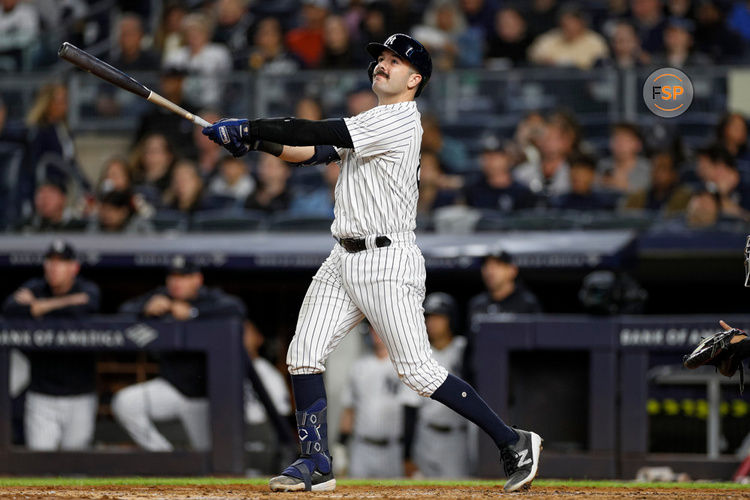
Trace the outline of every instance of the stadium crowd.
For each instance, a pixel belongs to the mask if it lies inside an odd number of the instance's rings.
[[[750,8],[746,2],[633,0],[629,2],[496,2],[491,0],[335,2],[328,0],[249,2],[241,0],[165,2],[161,10],[146,2],[116,2],[116,16],[93,15],[95,2],[71,0],[48,10],[44,1],[4,0],[0,16],[1,59],[12,69],[31,59],[30,69],[43,71],[50,65],[41,33],[52,26],[68,26],[64,38],[89,47],[104,38],[105,58],[124,71],[159,71],[161,94],[212,121],[221,117],[219,76],[240,69],[284,75],[302,69],[363,68],[367,63],[362,44],[399,31],[411,33],[428,45],[437,69],[484,67],[541,66],[589,68],[744,62],[750,37]],[[487,129],[476,152],[442,131],[439,117],[424,113],[419,215],[420,229],[442,228],[441,220],[455,219],[456,205],[477,209],[457,219],[478,229],[502,229],[505,215],[528,213],[556,216],[584,211],[606,217],[629,216],[635,225],[651,224],[656,218],[687,227],[708,227],[728,221],[747,221],[750,204],[750,156],[747,145],[747,124],[742,114],[728,113],[705,137],[704,148],[688,148],[678,137],[655,144],[636,123],[613,123],[607,147],[593,147],[584,135],[575,114],[567,110],[528,112],[510,138]],[[101,177],[89,180],[76,162],[75,144],[67,124],[68,88],[59,81],[41,88],[25,118],[8,115],[0,105],[0,143],[25,145],[24,158],[14,186],[15,198],[0,224],[11,231],[79,231],[144,233],[165,228],[204,229],[212,224],[249,229],[275,218],[304,217],[318,220],[311,227],[323,229],[331,217],[337,166],[301,169],[264,154],[240,160],[229,158],[188,122],[153,105],[142,112],[128,152],[95,167]],[[127,113],[113,98],[114,88],[102,86],[96,98],[96,112],[103,116]],[[347,112],[355,114],[376,104],[368,89],[359,86],[347,96]],[[326,118],[322,104],[305,95],[296,103],[295,116],[313,119]],[[99,27],[75,31],[92,22]]]

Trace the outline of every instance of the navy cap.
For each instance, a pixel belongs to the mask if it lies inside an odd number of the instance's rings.
[[[490,258],[493,258],[501,262],[508,264],[514,264],[513,257],[510,253],[505,250],[501,248],[494,248],[489,251],[484,257],[483,262]]]
[[[75,250],[71,244],[61,239],[56,239],[51,243],[46,252],[44,258],[47,259],[56,257],[65,260],[77,260],[77,258]]]
[[[173,274],[184,275],[198,273],[201,271],[199,266],[193,262],[187,259],[181,255],[176,255],[172,260],[168,269],[168,274]]]

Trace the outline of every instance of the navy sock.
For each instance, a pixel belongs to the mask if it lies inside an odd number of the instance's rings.
[[[470,385],[461,379],[450,373],[444,383],[432,394],[431,398],[442,403],[477,425],[489,435],[500,449],[516,443],[519,438],[517,433],[503,422],[500,418],[486,403]]]
[[[301,440],[304,435],[304,441],[301,445],[303,453],[300,459],[308,464],[310,470],[318,470],[323,473],[328,473],[331,469],[331,460],[328,450],[326,413],[327,403],[323,374],[312,374],[310,375],[291,375],[292,386],[297,413],[298,436]],[[311,421],[307,420],[302,424],[300,413],[316,414],[317,421]],[[299,477],[299,473],[294,467],[290,466],[282,474]],[[316,446],[307,450],[304,449],[304,444]],[[315,448],[321,450],[316,453]]]
[[[291,375],[293,393],[297,411],[303,411],[312,406],[319,399],[326,399],[326,394],[322,372],[317,374],[303,375]]]

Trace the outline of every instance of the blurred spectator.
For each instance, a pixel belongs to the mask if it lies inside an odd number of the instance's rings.
[[[297,103],[295,107],[295,112],[294,116],[297,118],[311,120],[323,120],[323,114],[320,102],[314,98],[310,97],[302,97]]]
[[[95,354],[87,351],[47,350],[25,351],[31,365],[31,382],[26,398],[24,421],[27,447],[36,451],[79,450],[87,448],[93,438],[98,405],[95,382]],[[2,313],[7,317],[42,319],[50,318],[83,319],[99,311],[100,293],[97,285],[78,276],[80,267],[75,250],[71,245],[61,240],[54,240],[45,254],[43,263],[44,277],[28,280],[4,302]]]
[[[483,139],[483,150],[480,157],[481,172],[482,176],[464,188],[464,195],[466,203],[470,206],[477,208],[497,210],[504,213],[510,213],[520,209],[534,208],[536,201],[536,197],[528,187],[514,180],[511,171],[512,167],[510,155],[505,151],[499,139],[493,136],[488,136]]]
[[[201,130],[197,127],[193,123],[174,113],[160,106],[149,106],[144,114],[140,117],[137,131],[135,135],[135,143],[151,134],[162,134],[173,147],[177,155],[181,157],[193,157],[196,153],[196,148],[193,139],[193,129]],[[196,110],[198,105],[186,99],[183,92],[185,79],[188,72],[185,67],[175,66],[166,66],[161,70],[159,93],[168,100],[188,110]]]
[[[106,192],[99,194],[95,217],[91,221],[88,230],[92,232],[138,234],[151,233],[152,228],[147,220],[136,214],[134,205],[133,196],[130,191],[111,190]]]
[[[194,13],[186,16],[182,22],[182,29],[185,42],[185,46],[171,52],[165,56],[164,66],[168,67],[172,65],[186,67],[190,75],[185,83],[185,97],[201,106],[214,106],[220,103],[223,85],[223,78],[232,70],[232,63],[230,53],[225,46],[210,42],[212,30],[209,19],[203,15]]]
[[[695,19],[695,3],[691,0],[666,0],[666,6],[669,16],[681,18]]]
[[[495,18],[498,6],[496,0],[459,0],[459,4],[462,12],[469,26],[473,28],[478,29],[483,39],[487,39],[495,29]]]
[[[426,216],[429,215],[436,209],[455,204],[458,198],[459,193],[458,188],[460,188],[463,182],[461,177],[448,175],[444,173],[438,157],[435,153],[429,150],[422,150],[420,159],[419,192],[417,207],[417,214]]]
[[[221,160],[219,168],[219,174],[213,177],[208,185],[207,194],[212,197],[222,197],[234,199],[232,205],[243,206],[247,198],[255,190],[255,181],[249,173],[247,166],[242,159],[227,156]]]
[[[334,193],[340,170],[339,164],[335,162],[331,162],[326,164],[322,172],[322,177],[325,185],[305,190],[304,192],[296,193],[292,200],[289,208],[289,212],[297,215],[305,216],[326,217],[333,219],[334,213]],[[314,167],[304,167],[307,168],[316,168]]]
[[[743,115],[736,113],[726,113],[719,122],[716,129],[717,139],[717,143],[735,157],[739,166],[746,169],[750,167],[750,151],[748,148],[748,132],[747,123]]]
[[[200,174],[204,180],[208,181],[217,173],[219,163],[226,153],[221,146],[211,141],[208,137],[201,133],[201,127],[192,127],[193,141],[197,151],[197,156],[195,158]],[[210,110],[204,110],[199,114],[211,124],[222,118],[216,111]]]
[[[325,19],[324,42],[324,49],[320,67],[327,69],[342,69],[355,68],[365,64],[365,60],[362,56],[365,52],[354,48],[349,37],[349,33],[343,17],[331,15]]]
[[[706,186],[717,194],[720,205],[720,212],[722,216],[741,218],[748,218],[750,207],[750,185],[742,180],[734,157],[725,148],[716,148],[714,152],[713,161],[714,168],[712,182]]]
[[[155,206],[159,205],[162,194],[170,184],[171,172],[175,157],[171,147],[163,134],[152,134],[143,138],[136,147],[133,174],[136,184],[135,191],[143,195],[148,202]]]
[[[540,160],[540,144],[543,139],[546,128],[546,121],[543,115],[537,111],[531,111],[519,121],[514,134],[513,141],[506,150],[514,157],[513,165],[517,165],[523,162],[538,163]]]
[[[160,62],[158,55],[150,50],[143,48],[144,39],[143,21],[137,14],[127,13],[120,18],[117,29],[118,31],[118,45],[111,64],[117,68],[126,72],[137,71],[151,71],[159,68]]]
[[[732,7],[727,19],[727,26],[741,36],[746,43],[750,41],[750,4],[746,1],[739,1],[735,2],[732,2]]]
[[[649,161],[642,155],[643,149],[643,143],[640,131],[636,125],[622,122],[613,125],[609,143],[611,156],[601,160],[598,166],[599,182],[602,187],[625,193],[631,193],[648,189],[650,185],[650,176],[651,166]]]
[[[468,308],[470,322],[473,332],[477,314],[498,313],[538,313],[543,311],[536,297],[518,278],[518,267],[514,264],[512,256],[504,250],[497,249],[490,252],[482,261],[481,272],[486,291],[472,298],[469,303]]]
[[[37,41],[39,36],[39,14],[35,6],[30,3],[19,0],[1,0],[0,5],[0,72],[13,72],[28,68],[24,68],[25,52],[29,51]]]
[[[530,10],[524,15],[532,32],[531,34],[533,38],[554,28],[557,23],[559,6],[557,0],[532,0]]]
[[[20,224],[23,231],[39,232],[62,231],[81,229],[81,221],[76,218],[68,204],[67,185],[53,180],[44,180],[37,188],[34,197],[34,214],[28,219]]]
[[[66,86],[61,83],[50,83],[41,87],[27,115],[25,125],[8,122],[0,131],[0,140],[23,143],[27,146],[25,162],[28,168],[21,169],[17,182],[17,194],[20,200],[24,216],[29,214],[35,190],[36,179],[45,178],[61,184],[74,180],[82,187],[88,188],[88,182],[79,169],[76,159],[76,148],[67,122],[68,102],[68,91]]]
[[[280,416],[285,417],[290,415],[292,409],[289,394],[285,380],[285,376],[272,364],[260,355],[260,350],[265,341],[264,336],[253,322],[246,319],[243,323],[243,344],[254,369],[263,385],[266,392],[271,399],[276,410]],[[244,394],[245,422],[252,425],[259,425],[267,422],[267,416],[266,409],[260,401],[250,381],[247,378],[244,382]]]
[[[120,157],[115,156],[106,161],[99,180],[97,186],[96,192],[100,194],[112,191],[126,191],[132,189],[133,185],[132,171],[129,168],[125,159]]]
[[[368,83],[357,87],[347,95],[346,106],[348,116],[355,116],[376,106],[378,102],[377,97]]]
[[[573,66],[583,69],[590,69],[598,60],[608,57],[609,51],[605,39],[599,34],[588,28],[588,21],[586,15],[578,6],[569,5],[561,9],[559,16],[559,27],[551,30],[537,37],[529,48],[529,59],[534,64],[550,66]]]
[[[448,173],[464,173],[470,168],[468,154],[462,141],[452,138],[443,134],[437,116],[429,114],[422,115],[421,123],[423,131],[421,150],[431,150],[437,153],[440,159],[440,163]]]
[[[324,43],[325,21],[329,13],[330,5],[330,0],[302,0],[301,25],[291,30],[286,34],[285,41],[289,50],[299,58],[307,68],[317,68],[320,64],[324,51]]]
[[[301,63],[296,57],[287,52],[283,39],[281,24],[276,18],[269,17],[262,20],[257,25],[253,39],[253,46],[247,61],[248,69],[264,72],[270,74],[291,74],[300,67]]]
[[[402,433],[404,428],[403,419],[404,415],[403,404],[405,400],[404,385],[400,382],[393,369],[386,346],[370,325],[370,337],[372,344],[372,350],[352,363],[341,397],[342,413],[340,419],[340,433],[343,442],[349,441],[349,461],[348,476],[354,478],[395,478],[404,476]]]
[[[695,27],[693,21],[686,19],[670,18],[666,24],[664,31],[664,51],[654,58],[655,65],[666,66],[680,68],[687,66],[691,66],[702,65],[711,63],[710,59],[705,55],[693,50],[693,34]]]
[[[426,398],[419,398],[420,405],[417,412],[413,453],[416,466],[421,476],[449,478],[469,477],[471,460],[467,422],[456,413],[436,401]],[[456,332],[458,316],[457,306],[454,299],[448,293],[434,292],[425,297],[424,308],[426,328],[434,358],[452,374],[459,377],[463,376],[467,339]]]
[[[662,0],[630,0],[631,12],[630,20],[635,27],[643,49],[652,55],[661,52],[664,48],[664,32],[666,24],[666,20],[664,17]]]
[[[198,210],[211,208],[206,202],[203,191],[204,183],[195,164],[189,160],[180,160],[176,162],[171,175],[171,179],[169,187],[164,193],[163,202],[164,207],[187,213],[192,213]]]
[[[651,60],[650,55],[641,48],[640,41],[633,25],[625,21],[620,21],[613,26],[610,38],[610,42],[612,53],[611,63],[618,69],[627,69],[644,65],[649,64]]]
[[[488,66],[493,67],[502,62],[507,65],[518,66],[525,65],[527,61],[527,52],[532,40],[529,34],[526,21],[518,9],[511,7],[503,7],[496,14],[493,29],[489,34],[485,56],[488,60]]]
[[[254,16],[248,11],[248,2],[244,0],[219,0],[216,9],[216,24],[212,41],[227,47],[232,55],[234,69],[245,69],[249,52],[248,35],[254,21]]]
[[[389,18],[392,18],[388,3],[384,0],[370,2],[366,4],[364,14],[359,28],[360,36],[360,42],[368,43],[371,41],[376,41],[383,42],[391,33],[391,28],[388,23]],[[412,25],[408,23],[408,29],[401,32],[408,32]]]
[[[577,132],[575,124],[561,115],[554,115],[546,121],[543,134],[538,144],[540,154],[538,159],[528,158],[526,162],[514,168],[514,178],[538,195],[547,196],[556,196],[570,192],[570,175],[567,157],[574,151],[577,140]]]
[[[160,376],[146,382],[129,386],[115,394],[112,400],[112,411],[114,416],[138,445],[149,451],[173,451],[173,446],[157,429],[153,422],[176,419],[181,421],[193,449],[207,452],[211,447],[210,420],[205,378],[206,362],[204,353],[168,352],[162,354],[160,360]],[[144,295],[125,302],[120,308],[120,312],[142,319],[158,319],[180,321],[217,318],[244,318],[246,309],[240,300],[216,288],[205,287],[202,271],[193,263],[180,256],[176,256],[167,270],[166,285],[159,287]]]
[[[676,163],[672,154],[667,151],[661,151],[652,155],[651,182],[650,188],[638,190],[627,197],[623,205],[624,210],[645,210],[659,213],[667,218],[684,213],[693,191],[686,185],[680,183],[680,178]]]
[[[469,28],[463,14],[456,4],[454,0],[434,0],[424,16],[423,24],[415,26],[412,30],[412,35],[424,45],[429,51],[435,68],[441,70],[448,70],[458,67],[479,67],[482,63],[482,33],[479,29]]]
[[[699,190],[692,194],[687,206],[685,216],[685,223],[687,227],[697,229],[709,228],[715,226],[719,220],[720,212],[720,201],[716,195],[706,190]]]
[[[111,64],[120,70],[130,73],[134,71],[152,71],[158,69],[160,64],[159,56],[155,53],[142,47],[144,35],[142,21],[138,15],[131,13],[125,13],[120,19],[117,26],[118,35],[116,48],[112,51]],[[133,114],[142,107],[143,102],[130,93],[120,92],[116,87],[106,84],[99,84],[96,99],[96,112],[102,116],[116,116]]]
[[[161,55],[163,61],[170,57],[173,53],[179,50],[183,43],[182,24],[185,17],[188,13],[187,8],[178,0],[169,0],[163,8],[160,23],[155,35],[155,47]]]
[[[595,190],[596,168],[596,159],[586,154],[574,154],[569,158],[570,168],[570,178],[571,188],[570,192],[557,196],[550,201],[550,206],[556,208],[564,210],[595,211],[606,211],[614,209],[616,197],[610,194]]]
[[[246,201],[245,207],[249,209],[260,210],[271,213],[283,211],[289,208],[291,201],[291,196],[288,186],[288,181],[291,174],[289,165],[277,157],[269,154],[260,154],[257,168],[257,188]]]
[[[715,2],[706,0],[699,3],[696,14],[697,22],[695,37],[697,49],[708,55],[716,62],[730,62],[738,60],[743,54],[745,45],[742,38],[732,27],[732,22],[724,20],[724,14]],[[734,3],[735,7],[741,3]]]

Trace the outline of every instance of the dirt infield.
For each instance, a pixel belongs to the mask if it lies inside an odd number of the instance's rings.
[[[528,492],[504,494],[501,486],[426,486],[422,487],[406,486],[401,487],[387,486],[378,487],[368,486],[342,486],[332,493],[272,493],[264,486],[242,484],[228,485],[154,486],[119,486],[51,487],[3,487],[0,491],[0,499],[21,499],[26,500],[72,498],[112,500],[159,499],[178,500],[269,499],[273,498],[286,499],[304,497],[308,498],[379,499],[483,499],[501,496],[520,498],[590,499],[594,500],[622,498],[633,499],[679,499],[692,498],[725,500],[729,499],[750,498],[750,489],[737,490],[715,489],[640,488],[636,487],[618,488],[545,487],[534,487]]]

